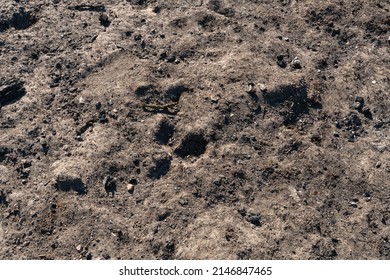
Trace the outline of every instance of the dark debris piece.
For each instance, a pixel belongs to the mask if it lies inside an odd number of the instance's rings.
[[[254,214],[249,214],[246,216],[246,220],[252,224],[258,227],[262,226],[261,225],[261,219],[260,215]]]
[[[158,214],[157,217],[157,221],[164,221],[166,219],[172,214],[171,211],[167,210],[163,212]]]

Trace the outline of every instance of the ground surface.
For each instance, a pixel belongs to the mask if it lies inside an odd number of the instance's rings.
[[[20,1],[2,0],[0,17],[0,259],[390,259],[390,20],[390,5],[388,1],[369,0],[333,1],[226,0],[222,1],[124,0],[77,1],[55,0]]]

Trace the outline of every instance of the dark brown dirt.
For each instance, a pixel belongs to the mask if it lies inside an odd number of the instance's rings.
[[[21,1],[1,0],[0,17],[0,259],[390,259],[390,97],[390,5],[388,1],[242,0],[179,1],[135,0],[66,1],[62,0]]]

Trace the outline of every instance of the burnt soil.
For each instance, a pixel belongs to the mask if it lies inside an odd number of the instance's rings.
[[[390,66],[390,5],[388,1],[243,0],[205,1],[120,0],[78,1],[54,0],[21,1],[2,0],[0,18],[0,259],[390,259]]]

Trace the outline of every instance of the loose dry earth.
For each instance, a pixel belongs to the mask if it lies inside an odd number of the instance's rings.
[[[303,0],[202,0],[195,1],[126,0],[73,1],[61,0],[21,1],[1,0],[0,17],[0,259],[390,259],[390,2],[375,0],[327,1]]]

